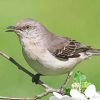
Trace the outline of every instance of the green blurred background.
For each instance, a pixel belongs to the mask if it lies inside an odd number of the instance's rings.
[[[18,40],[17,36],[13,33],[6,33],[5,31],[7,26],[12,25],[13,25],[18,21],[25,18],[33,18],[39,21],[45,25],[49,30],[56,33],[57,34],[68,37],[71,37],[76,40],[81,42],[92,46],[96,48],[100,48],[100,0],[0,0],[0,50],[1,50],[14,58],[21,64],[26,68],[32,72],[34,72],[27,64],[24,59],[21,52],[21,47]],[[31,79],[31,78],[22,72],[18,70],[15,66],[4,58],[0,56],[0,95],[4,96],[21,97],[30,97],[40,93],[44,91],[43,90],[40,86],[32,84]],[[84,61],[85,62],[80,63],[74,71],[74,72],[78,70],[79,70],[86,74],[88,78],[88,80],[96,85],[97,89],[100,90],[100,57],[92,57],[92,59]],[[48,76],[42,77],[41,79],[50,85],[57,88],[61,85],[65,78],[65,74],[60,76]],[[47,100],[48,97],[46,97],[41,100]]]

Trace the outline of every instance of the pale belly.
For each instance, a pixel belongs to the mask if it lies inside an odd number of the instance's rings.
[[[34,59],[31,57],[30,57],[32,54],[29,56],[29,53],[27,57],[27,53],[25,52],[23,52],[24,57],[27,62],[29,65],[31,67],[37,72],[44,75],[56,75],[63,74],[67,73],[67,72],[72,70],[75,66],[77,64],[81,61],[83,60],[79,58],[71,58],[66,61],[61,61],[56,58],[52,55],[51,55],[49,51],[48,51],[44,53],[40,56],[35,59],[34,57]]]

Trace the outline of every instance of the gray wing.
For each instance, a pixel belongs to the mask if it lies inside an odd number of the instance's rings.
[[[58,38],[55,39],[57,40],[51,41],[51,44],[48,49],[52,54],[53,55],[59,59],[62,60],[67,60],[69,58],[79,57],[81,55],[79,53],[83,52],[87,52],[86,51],[91,49],[91,47],[89,46],[84,45],[76,41],[69,38],[58,37]]]

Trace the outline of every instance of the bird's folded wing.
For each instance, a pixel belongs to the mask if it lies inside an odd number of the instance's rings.
[[[91,49],[91,47],[89,46],[87,46],[75,41],[76,40],[72,40],[68,38],[63,38],[62,36],[62,41],[59,42],[59,41],[50,46],[48,49],[52,54],[53,55],[59,59],[62,60],[67,60],[69,58],[73,58],[81,56],[80,55],[79,53],[83,52],[87,52],[86,51]]]

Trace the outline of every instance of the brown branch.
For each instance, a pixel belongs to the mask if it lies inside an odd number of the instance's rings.
[[[38,84],[42,86],[45,90],[46,92],[40,94],[31,98],[13,98],[0,96],[0,99],[13,100],[35,100],[43,97],[49,94],[50,93],[54,92],[58,92],[61,90],[57,89],[54,89],[49,86],[40,80],[39,79],[39,83]],[[16,65],[18,69],[22,71],[31,77],[35,76],[34,75],[34,74],[30,72],[22,66],[16,61],[11,57],[10,57],[4,53],[0,51],[0,55],[2,56],[11,62],[15,65]]]

